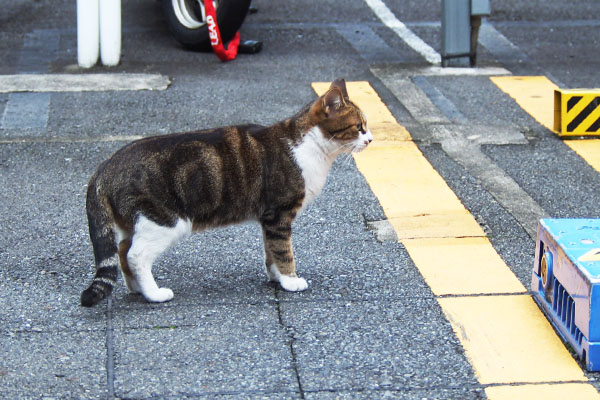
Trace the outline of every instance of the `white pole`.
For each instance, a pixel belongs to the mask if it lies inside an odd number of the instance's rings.
[[[81,68],[89,68],[93,66],[97,63],[99,54],[99,5],[98,0],[77,0],[77,39],[78,63]]]
[[[100,55],[103,64],[107,66],[115,66],[119,63],[121,50],[121,0],[100,0],[99,7],[100,13]]]

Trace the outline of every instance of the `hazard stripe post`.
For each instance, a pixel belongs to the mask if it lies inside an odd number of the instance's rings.
[[[554,130],[561,136],[600,136],[600,89],[556,89],[554,92]]]

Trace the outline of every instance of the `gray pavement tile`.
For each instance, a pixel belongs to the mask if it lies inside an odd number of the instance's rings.
[[[105,338],[103,332],[72,332],[36,333],[24,332],[0,334],[0,397],[7,399],[36,398],[84,398],[89,399],[106,398],[106,369]]]
[[[179,400],[192,399],[196,400],[207,399],[238,400],[249,400],[247,399],[256,400],[298,400],[302,398],[300,393],[276,392],[272,393],[268,393],[248,391],[241,391],[243,392],[229,393],[194,394],[180,394],[173,396],[167,396],[161,395],[157,397],[151,397],[152,400],[154,398],[162,400]]]
[[[412,388],[403,390],[371,390],[349,391],[335,391],[329,392],[325,391],[313,392],[305,392],[305,400],[350,400],[348,399],[359,400],[365,399],[372,400],[378,399],[387,400],[391,399],[400,400],[407,400],[448,399],[459,399],[463,400],[478,399],[485,399],[486,397],[483,388],[449,388],[419,389]]]
[[[0,184],[3,189],[3,206],[0,210],[0,240],[2,244],[0,251],[0,284],[6,295],[0,297],[0,317],[4,323],[4,330],[39,330],[48,331],[74,328],[79,330],[104,329],[103,308],[99,307],[85,312],[79,307],[79,294],[92,275],[92,252],[89,243],[85,213],[84,193],[89,171],[88,160],[93,158],[94,146],[84,145],[54,144],[5,144],[0,147]]]
[[[145,303],[143,307],[120,304],[113,301],[112,316],[112,322],[115,329],[125,330],[132,329],[191,328],[196,329],[195,333],[203,334],[215,329],[219,331],[226,329],[222,325],[233,327],[237,324],[242,327],[247,318],[251,318],[253,324],[258,324],[259,319],[274,332],[278,330],[278,315],[276,307],[276,300],[266,300],[260,303],[240,303],[230,302],[199,304],[182,304],[176,305],[172,302],[164,303]],[[249,329],[259,330],[260,326],[251,325]],[[241,318],[238,322],[233,316]]]
[[[558,85],[564,88],[597,88],[600,84],[600,78],[590,70],[590,65],[596,65],[600,62],[600,58],[595,50],[600,44],[598,37],[600,30],[599,26],[576,27],[572,26],[556,26],[552,20],[545,25],[520,26],[518,30],[512,25],[500,25],[495,28],[506,36],[510,41],[524,52],[535,65],[542,66],[544,74],[555,80]],[[571,11],[570,7],[560,11],[559,21],[571,22],[562,14]],[[585,17],[598,18],[598,12],[586,10]],[[582,7],[592,7],[597,6],[592,2],[581,2]],[[586,35],[585,40],[581,40],[582,34]],[[557,3],[554,7],[561,7]],[[574,18],[580,22],[583,20]]]
[[[9,95],[7,94],[0,94],[0,115],[3,115],[8,101]]]
[[[294,353],[301,384],[306,392],[317,391],[385,390],[430,389],[469,386],[477,386],[477,381],[458,341],[435,299],[409,298],[394,301],[328,302],[316,303],[281,302],[282,323],[292,331]]]
[[[395,299],[405,297],[433,297],[429,289],[402,246],[397,243],[379,243],[373,239],[344,241],[341,245],[328,243],[329,239],[320,234],[314,244],[297,243],[296,256],[298,260],[298,274],[308,280],[309,288],[303,293],[278,292],[282,300],[298,301],[333,299]]]
[[[58,282],[58,273],[27,277],[20,281],[5,281],[0,284],[0,290],[3,294],[0,298],[0,317],[3,331],[40,332],[48,333],[60,331],[104,331],[106,326],[105,317],[105,306],[99,306],[92,309],[83,309],[79,303],[79,297],[82,287],[74,287],[71,280],[66,278],[66,283]]]
[[[288,336],[284,328],[280,325],[275,305],[211,305],[203,306],[170,308],[168,313],[158,308],[127,313],[122,309],[114,310],[115,370],[115,389],[117,396],[131,398],[179,396],[205,396],[214,394],[271,393],[293,393],[298,391],[296,376],[293,369]],[[141,329],[129,326],[155,326]],[[172,371],[180,371],[175,379]]]
[[[510,126],[523,129],[528,128],[537,128],[537,123],[510,98],[494,85],[488,76],[468,77],[439,77],[431,76],[426,78],[434,86],[450,101],[454,104],[463,115],[468,118],[470,124],[476,124],[505,127]]]
[[[600,185],[600,175],[580,157],[563,143],[557,136],[537,140],[530,146],[523,145],[499,146],[483,146],[483,151],[511,176],[551,217],[560,218],[600,218],[600,210],[597,205],[597,189]]]

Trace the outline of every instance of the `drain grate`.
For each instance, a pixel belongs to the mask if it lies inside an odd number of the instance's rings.
[[[581,348],[583,334],[580,329],[575,325],[575,303],[573,299],[560,283],[557,279],[553,278],[553,294],[552,309],[558,319],[562,324],[564,328],[570,335],[577,345],[578,348]]]

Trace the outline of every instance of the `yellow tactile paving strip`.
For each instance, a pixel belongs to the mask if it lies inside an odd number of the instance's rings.
[[[463,238],[446,237],[442,238],[412,239],[402,241],[414,263],[419,266],[420,272],[425,278],[434,294],[438,296],[449,295],[489,294],[500,293],[523,293],[527,291],[496,252],[487,237],[469,237]],[[482,276],[484,274],[484,279],[477,279]]]
[[[486,386],[486,393],[489,399],[547,398],[555,393],[568,393],[568,397],[580,399],[600,399],[594,387],[586,383],[586,377],[521,284],[496,252],[477,222],[413,143],[409,132],[397,122],[368,82],[347,82],[349,96],[367,114],[368,124],[374,135],[375,141],[367,150],[355,155],[356,164],[380,202],[386,215],[409,254],[429,285],[462,344],[480,382]],[[311,86],[320,95],[328,89],[329,83],[316,82]]]
[[[530,296],[500,295],[496,296],[462,297],[451,297],[438,299],[452,324],[461,328],[457,332],[469,358],[475,367],[475,371],[480,382],[484,384],[524,382],[575,381],[586,379],[581,369],[566,349],[546,319]]]
[[[574,383],[565,383],[563,384],[527,385],[515,386],[508,386],[506,385],[494,387],[487,387],[486,392],[488,398],[495,400],[544,399],[545,400],[569,400],[590,399],[597,398],[597,393],[594,387],[588,384]]]
[[[559,87],[544,76],[499,76],[490,78],[499,88],[511,97],[528,113],[542,125],[554,132],[554,90]],[[563,142],[574,151],[597,171],[600,172],[600,139],[572,139]]]

